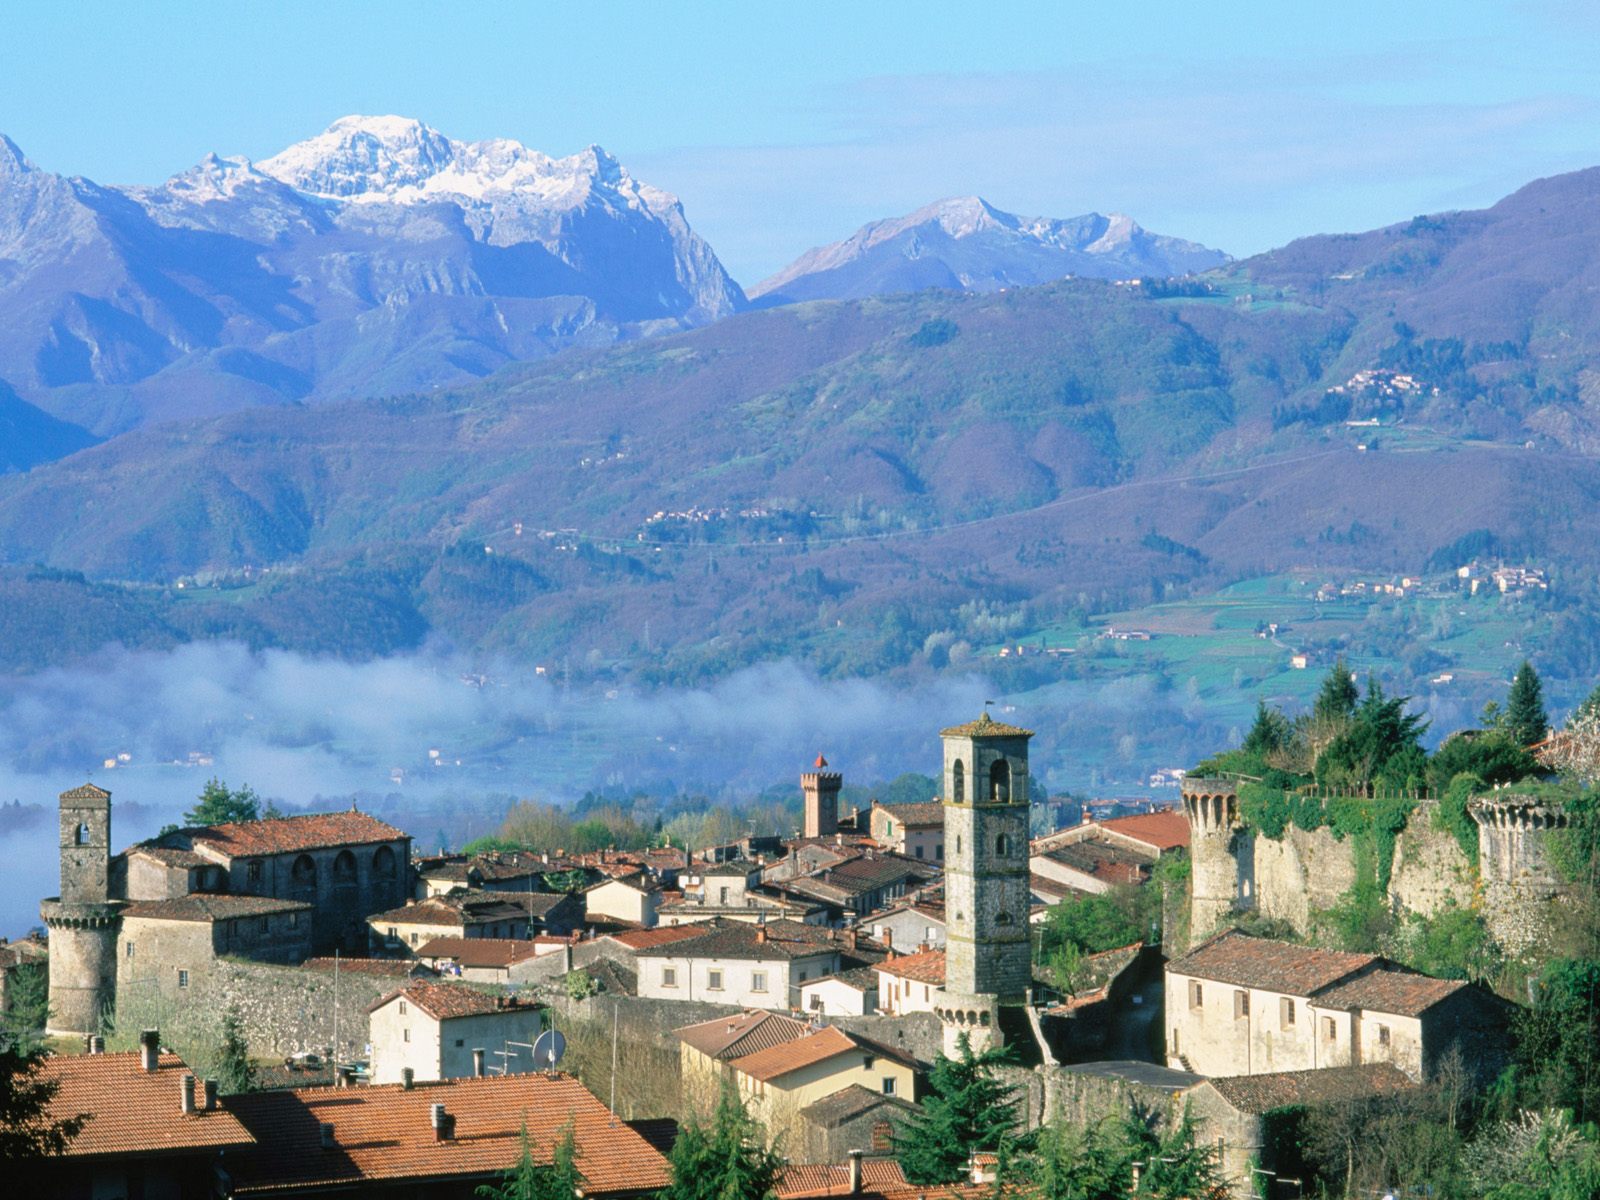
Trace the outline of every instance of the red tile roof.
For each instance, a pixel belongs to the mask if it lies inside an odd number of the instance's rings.
[[[657,927],[607,935],[608,939],[634,952],[653,947],[670,944],[703,935],[711,931],[710,923],[692,923],[682,925]]]
[[[464,967],[479,968],[505,968],[538,956],[538,940],[437,937],[416,948],[415,954],[418,959],[449,958]],[[564,943],[566,939],[544,939]]]
[[[783,1169],[774,1189],[778,1200],[809,1200],[819,1197],[850,1195],[850,1164],[807,1164],[787,1166]],[[861,1170],[863,1190],[903,1189],[909,1186],[899,1163],[892,1159],[862,1159]]]
[[[1356,1066],[1243,1076],[1214,1078],[1207,1081],[1230,1105],[1243,1112],[1262,1113],[1281,1107],[1305,1104],[1327,1099],[1346,1100],[1367,1096],[1391,1094],[1412,1090],[1418,1085],[1390,1063],[1370,1063]]]
[[[1143,842],[1164,852],[1178,848],[1187,848],[1190,844],[1190,829],[1187,817],[1176,809],[1144,814],[1138,814],[1106,820],[1099,823],[1103,828]]]
[[[360,811],[347,810],[333,813],[303,815],[223,824],[182,831],[191,840],[233,857],[267,855],[330,847],[408,840],[409,835]]]
[[[726,1017],[720,1017],[673,1030],[679,1040],[711,1058],[723,1061],[741,1057],[806,1036],[812,1029],[807,1023],[771,1011],[753,1010]]]
[[[964,724],[943,729],[939,732],[941,737],[1033,737],[1033,731],[994,721],[985,710],[978,719]]]
[[[1417,1016],[1468,986],[1465,981],[1436,979],[1428,976],[1386,966],[1386,968],[1335,985],[1317,994],[1316,1000],[1319,1005],[1336,1008],[1358,1008],[1375,1012],[1407,1016]]]
[[[187,896],[165,900],[133,902],[122,909],[124,918],[142,918],[158,920],[209,922],[288,912],[310,911],[313,906],[306,902],[251,896],[202,893],[194,893]]]
[[[373,1002],[367,1009],[371,1013],[397,999],[404,999],[437,1020],[484,1015],[504,1011],[537,1011],[540,1006],[503,995],[487,993],[462,984],[415,980]]]
[[[248,1146],[252,1135],[224,1108],[184,1115],[180,1107],[180,1080],[192,1071],[177,1054],[161,1053],[155,1073],[142,1070],[139,1052],[90,1055],[54,1055],[45,1059],[38,1077],[60,1085],[47,1110],[52,1121],[89,1113],[89,1120],[64,1152],[69,1158],[137,1154],[169,1154]],[[196,1080],[197,1103],[204,1105],[203,1086]]]
[[[324,1088],[238,1095],[225,1101],[268,1152],[232,1160],[238,1197],[290,1194],[311,1189],[432,1180],[486,1181],[496,1179],[521,1156],[521,1130],[526,1127],[536,1160],[548,1162],[552,1148],[570,1122],[584,1197],[621,1196],[655,1192],[669,1181],[666,1160],[632,1128],[617,1119],[575,1079],[566,1075],[525,1074],[459,1079],[418,1085],[409,1091],[398,1085],[352,1088]],[[454,1136],[438,1141],[430,1122],[430,1106],[441,1102],[455,1122]],[[320,1124],[333,1125],[335,1149],[321,1149]]]
[[[1331,951],[1246,935],[1232,928],[1219,933],[1167,966],[1167,973],[1212,980],[1231,985],[1308,996],[1380,961],[1375,955]]]
[[[929,950],[900,956],[875,964],[873,968],[876,972],[943,987],[946,977],[946,954],[944,950]]]
[[[720,958],[753,961],[771,961],[812,957],[838,951],[840,946],[832,930],[787,920],[770,921],[764,925],[746,922],[715,920],[704,924],[704,934],[679,946],[657,945],[637,950],[638,955],[649,957],[677,957]]]
[[[905,827],[912,828],[942,827],[944,819],[944,806],[938,800],[927,802],[896,804],[882,804],[874,801],[874,808],[882,811]]]
[[[860,1049],[852,1039],[835,1026],[828,1027],[731,1060],[730,1065],[736,1070],[760,1081],[770,1081],[792,1072]]]

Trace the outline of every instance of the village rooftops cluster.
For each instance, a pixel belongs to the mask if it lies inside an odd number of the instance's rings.
[[[368,1005],[368,1012],[376,1011],[398,998],[402,998],[437,1020],[442,1020],[522,1010],[537,1012],[542,1006],[534,1002],[503,994],[494,994],[456,983],[413,980],[403,987],[387,994]]]
[[[202,847],[230,857],[255,857],[337,847],[383,843],[409,839],[403,832],[363,812],[349,810],[331,813],[301,815],[182,829],[154,841],[136,846],[136,850],[182,849]]]

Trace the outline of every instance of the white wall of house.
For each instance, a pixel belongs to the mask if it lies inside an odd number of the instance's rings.
[[[506,1063],[511,1074],[535,1070],[526,1047],[507,1046],[510,1041],[532,1043],[543,1027],[540,1010],[529,1007],[439,1021],[402,996],[395,998],[370,1014],[369,1035],[372,1047],[371,1066],[373,1084],[401,1083],[403,1068],[412,1068],[416,1082],[473,1076],[473,1050],[480,1047],[486,1051],[486,1069]],[[495,1052],[507,1049],[515,1050],[519,1057],[502,1060]]]
[[[586,916],[591,919],[608,919],[633,923],[646,928],[653,928],[657,923],[658,892],[645,892],[639,888],[618,880],[608,880],[589,889],[584,895]]]
[[[887,1015],[901,1016],[919,1012],[932,1012],[944,994],[944,989],[937,985],[906,979],[883,972],[879,972],[878,1010]]]
[[[692,958],[685,956],[639,958],[638,963],[638,995],[653,999],[688,1000],[785,1011],[801,1006],[799,985],[806,980],[833,973],[838,970],[838,953],[830,950],[800,959],[777,958],[764,960]]]
[[[831,977],[826,977],[799,986],[801,1008],[808,1013],[816,1013],[827,1016],[838,1015],[865,1015],[877,1011],[877,991],[873,989],[864,990]]]

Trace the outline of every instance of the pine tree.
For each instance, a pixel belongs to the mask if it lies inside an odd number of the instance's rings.
[[[1524,660],[1513,679],[1503,717],[1504,726],[1517,744],[1526,747],[1543,741],[1549,733],[1549,723],[1543,701],[1542,682],[1530,662]]]
[[[681,1129],[670,1156],[670,1181],[657,1200],[771,1200],[783,1159],[768,1145],[762,1124],[749,1115],[731,1084],[724,1082],[710,1127],[693,1117]]]
[[[232,791],[218,778],[214,777],[206,783],[194,807],[183,816],[188,826],[205,826],[258,819],[260,815],[260,804],[258,796],[248,785]]]
[[[995,1070],[1010,1059],[1005,1049],[990,1049],[975,1055],[965,1034],[961,1035],[956,1059],[938,1055],[929,1076],[929,1092],[919,1111],[909,1116],[894,1149],[908,1180],[915,1185],[946,1185],[964,1178],[971,1155],[981,1151],[997,1152],[1003,1141],[1014,1133],[1019,1122],[1013,1105],[1014,1089],[998,1080]]]
[[[12,970],[7,988],[6,1009],[0,1016],[0,1047],[11,1046],[30,1051],[42,1044],[42,1035],[47,1023],[49,1013],[47,968],[40,962],[27,962],[19,965]]]
[[[1600,686],[1596,686],[1568,719],[1567,728],[1571,729],[1577,722],[1589,719],[1600,718]]]
[[[518,1160],[508,1171],[499,1185],[481,1185],[475,1193],[486,1200],[572,1200],[579,1192],[583,1179],[576,1167],[576,1148],[573,1128],[570,1122],[563,1130],[553,1148],[551,1161],[547,1164],[539,1163],[534,1156],[534,1145],[524,1124],[521,1130],[521,1150]]]
[[[255,1084],[254,1069],[249,1056],[249,1049],[238,1013],[231,1008],[223,1014],[221,1021],[222,1040],[218,1060],[218,1084],[220,1092],[231,1095],[252,1090]]]
[[[1323,682],[1313,706],[1313,716],[1320,721],[1334,721],[1348,719],[1354,715],[1359,699],[1359,690],[1354,676],[1341,655]]]

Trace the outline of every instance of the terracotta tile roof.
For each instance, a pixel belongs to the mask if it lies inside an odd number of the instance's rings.
[[[827,1095],[800,1110],[809,1121],[829,1127],[835,1127],[880,1107],[889,1106],[904,1112],[911,1112],[915,1106],[901,1097],[887,1095],[859,1084],[854,1084]],[[864,1171],[864,1183],[868,1179]]]
[[[401,989],[391,992],[370,1004],[367,1011],[373,1012],[398,999],[404,999],[437,1020],[486,1015],[503,1011],[537,1011],[541,1006],[499,994],[490,994],[462,984],[421,980],[414,980]]]
[[[200,893],[194,893],[187,896],[166,900],[133,902],[122,909],[124,918],[208,922],[288,912],[310,911],[314,906],[305,902],[252,896]]]
[[[1263,1113],[1279,1107],[1402,1092],[1414,1089],[1417,1085],[1398,1068],[1388,1063],[1371,1063],[1358,1066],[1209,1079],[1207,1083],[1232,1106],[1242,1112]]]
[[[788,1041],[729,1060],[733,1069],[760,1081],[769,1082],[795,1071],[860,1049],[856,1042],[837,1027],[829,1026]]]
[[[347,810],[333,813],[303,815],[224,824],[181,831],[193,842],[205,845],[232,857],[278,854],[334,846],[358,845],[409,839],[409,835],[363,812]]]
[[[681,1041],[711,1058],[723,1062],[804,1037],[812,1029],[807,1023],[770,1011],[754,1010],[727,1017],[720,1017],[674,1030],[675,1036]]]
[[[946,954],[944,950],[930,950],[895,957],[877,964],[872,969],[876,972],[943,987],[946,975]]]
[[[139,1052],[91,1055],[53,1055],[45,1059],[39,1077],[60,1084],[47,1109],[50,1119],[61,1119],[85,1113],[91,1117],[64,1153],[70,1158],[135,1154],[167,1154],[250,1146],[251,1135],[225,1108],[185,1115],[180,1112],[180,1082],[184,1074],[192,1073],[182,1059],[172,1053],[161,1053],[155,1073],[142,1070]],[[198,1103],[204,1105],[203,1090],[197,1078]]]
[[[1336,1008],[1358,1008],[1376,1012],[1407,1016],[1417,1016],[1469,985],[1465,981],[1437,979],[1410,971],[1386,966],[1386,968],[1337,984],[1318,993],[1315,999],[1318,1005]]]
[[[942,827],[944,820],[944,806],[938,800],[926,802],[898,804],[883,804],[874,802],[874,808],[881,810],[907,828]]]
[[[1104,841],[1081,841],[1061,846],[1045,852],[1044,858],[1105,882],[1138,883],[1149,875],[1149,863],[1133,850]]]
[[[532,959],[538,955],[538,941],[530,939],[503,939],[448,937],[436,937],[419,946],[414,952],[418,959],[450,958],[463,967],[480,968],[507,968],[513,964]],[[553,939],[564,943],[566,939]]]
[[[564,1127],[571,1122],[585,1197],[633,1195],[657,1191],[669,1181],[666,1160],[637,1132],[616,1118],[572,1076],[543,1073],[452,1080],[418,1085],[410,1091],[398,1085],[338,1089],[324,1088],[234,1096],[225,1102],[270,1153],[242,1156],[232,1163],[238,1197],[267,1195],[319,1188],[432,1180],[488,1181],[510,1168],[521,1154],[521,1129],[525,1126],[536,1157],[546,1162]],[[455,1121],[454,1137],[437,1141],[430,1123],[430,1105],[441,1102]],[[335,1149],[320,1149],[320,1124],[333,1125]]]
[[[449,904],[443,898],[433,898],[410,903],[367,918],[369,924],[383,923],[429,925],[459,927],[464,924],[463,915],[459,906]]]
[[[1059,899],[1070,897],[1080,897],[1092,894],[1084,890],[1062,882],[1034,874],[1030,878],[1030,890],[1046,896],[1054,896]]]
[[[109,800],[111,796],[110,792],[91,783],[86,783],[60,794],[59,800]]]
[[[787,920],[777,920],[761,925],[749,922],[712,920],[706,924],[707,930],[702,936],[678,945],[657,945],[637,950],[639,956],[667,957],[717,958],[756,961],[806,958],[838,951],[840,947],[831,930]]]
[[[413,960],[395,959],[356,959],[341,957],[336,960],[332,957],[315,957],[304,961],[301,965],[302,969],[331,972],[337,967],[340,974],[355,974],[364,976],[405,978],[414,975],[432,976],[433,972],[426,966]]]
[[[827,868],[826,880],[856,892],[867,891],[913,878],[920,879],[936,874],[936,868],[929,864],[895,855],[868,853]]]
[[[774,1187],[778,1200],[809,1200],[814,1197],[843,1196],[850,1194],[850,1168],[848,1164],[807,1164],[787,1166],[783,1169]],[[899,1163],[895,1160],[874,1158],[861,1161],[862,1190],[902,1189],[909,1186]],[[854,1085],[835,1094],[835,1096],[858,1090],[874,1100],[891,1100]],[[835,1098],[831,1095],[804,1110],[808,1115]]]
[[[960,725],[940,730],[940,737],[1030,737],[1034,736],[1033,731],[994,721],[985,710],[977,720]]]
[[[0,938],[0,970],[8,969],[26,963],[44,963],[48,957],[48,946],[44,940],[30,937],[14,943],[9,943]]]
[[[1102,828],[1142,841],[1162,851],[1188,847],[1190,843],[1190,828],[1186,815],[1173,809],[1145,814],[1138,814],[1101,821]]]
[[[691,868],[691,873],[709,877],[734,876],[747,876],[761,870],[760,864],[746,859],[734,859],[716,863],[696,863]]]
[[[140,843],[129,848],[125,854],[151,858],[170,867],[188,868],[202,866],[215,866],[214,861],[188,849],[145,843]]]
[[[703,935],[710,931],[710,924],[686,924],[637,930],[606,935],[609,940],[635,952],[658,946],[667,945]]]
[[[1192,976],[1241,987],[1251,987],[1306,997],[1378,962],[1378,956],[1318,949],[1284,942],[1247,936],[1234,928],[1219,933],[1167,966],[1168,974]]]
[[[809,981],[800,985],[802,991],[827,982],[837,982],[859,991],[877,993],[877,967],[873,965],[866,965],[842,971]]]

